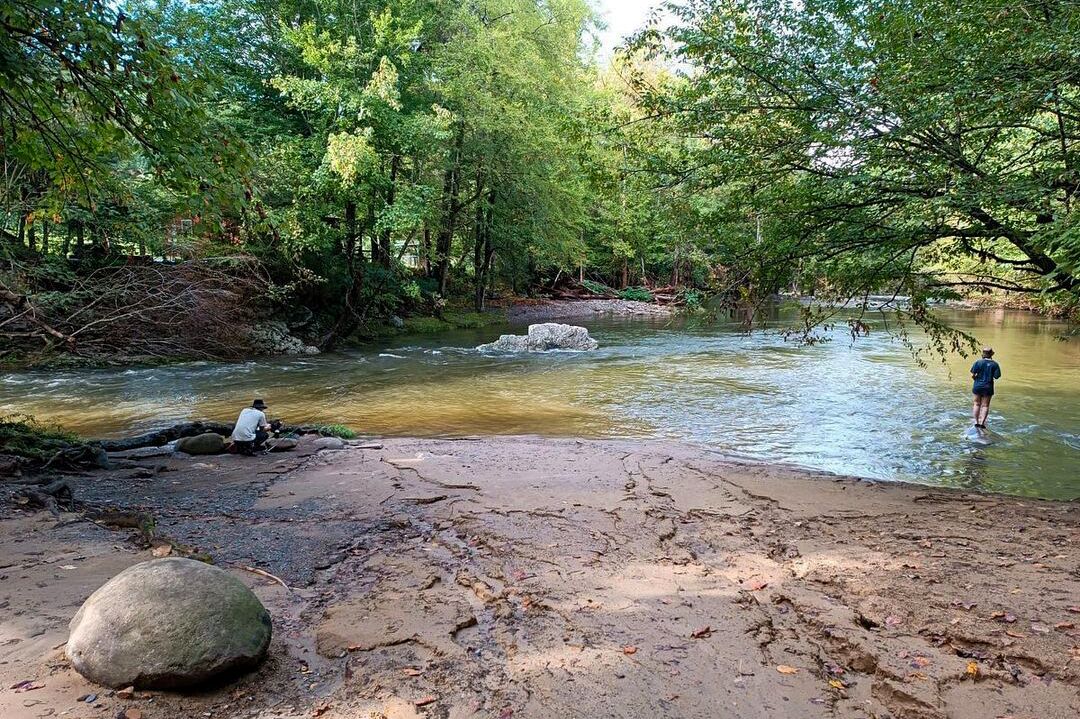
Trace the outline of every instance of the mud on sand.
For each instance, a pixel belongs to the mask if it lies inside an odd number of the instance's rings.
[[[0,717],[137,717],[387,717],[626,717],[1075,719],[1080,713],[1080,506],[863,482],[777,467],[736,465],[702,449],[677,444],[501,438],[470,441],[387,439],[382,447],[284,457],[165,460],[167,471],[136,480],[129,469],[74,478],[75,495],[83,501],[151,511],[161,534],[210,554],[254,588],[275,617],[275,637],[267,664],[238,682],[193,695],[138,691],[129,699],[87,684],[66,665],[62,652],[68,620],[85,597],[112,574],[151,555],[135,549],[128,536],[71,515],[61,519],[6,509],[0,525]],[[281,579],[281,583],[239,567],[257,568]]]

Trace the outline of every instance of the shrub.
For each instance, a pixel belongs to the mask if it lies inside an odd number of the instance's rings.
[[[631,301],[652,302],[654,298],[651,292],[645,288],[641,287],[630,287],[623,290],[619,294],[619,298],[625,300]]]
[[[340,424],[325,424],[316,426],[316,430],[323,436],[334,437],[347,440],[354,439],[358,436],[356,432],[347,426]]]
[[[43,425],[30,416],[22,415],[0,417],[0,452],[42,462],[47,461],[59,450],[79,442],[79,438],[74,434],[53,426]]]

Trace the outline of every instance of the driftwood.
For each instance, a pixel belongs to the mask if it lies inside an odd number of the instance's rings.
[[[108,452],[120,452],[149,447],[160,447],[181,438],[195,436],[210,432],[226,436],[231,435],[234,425],[230,423],[210,422],[200,422],[183,423],[167,428],[146,433],[135,437],[113,440],[97,440],[92,442]]]

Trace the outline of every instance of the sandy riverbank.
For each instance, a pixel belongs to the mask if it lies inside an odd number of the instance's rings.
[[[209,554],[254,588],[275,617],[271,658],[259,671],[229,686],[194,696],[142,691],[125,700],[85,683],[62,659],[67,621],[87,595],[111,575],[151,554],[134,548],[126,531],[111,531],[76,517],[2,509],[0,530],[0,717],[113,717],[128,707],[147,719],[194,717],[447,717],[638,717],[1074,719],[1080,710],[1080,504],[1044,502],[855,481],[779,467],[735,465],[707,451],[681,444],[500,438],[469,441],[386,439],[381,449],[193,460],[144,460],[168,470],[137,480],[128,468],[73,479],[80,501],[151,511],[162,533]],[[285,587],[239,567],[258,567],[285,580]],[[8,687],[30,679],[42,688],[18,693]],[[90,692],[99,696],[90,704],[75,701]]]

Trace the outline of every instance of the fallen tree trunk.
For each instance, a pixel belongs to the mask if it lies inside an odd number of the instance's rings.
[[[108,452],[120,452],[148,447],[160,447],[181,438],[195,436],[210,432],[226,436],[231,435],[234,425],[230,423],[199,421],[178,424],[168,428],[152,431],[135,437],[112,440],[96,440],[92,442]]]

